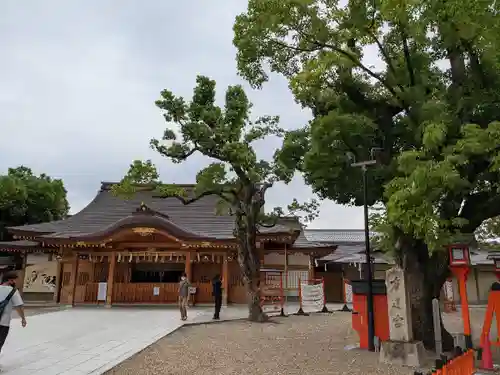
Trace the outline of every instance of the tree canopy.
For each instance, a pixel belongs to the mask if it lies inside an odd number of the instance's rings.
[[[5,228],[11,226],[15,226],[29,224],[33,224],[66,218],[69,210],[69,205],[66,196],[66,191],[62,180],[58,179],[54,179],[44,174],[34,175],[31,169],[23,166],[15,168],[9,168],[7,175],[0,175],[0,240],[9,240],[10,238]]]
[[[295,99],[303,106],[312,109],[314,118],[306,127],[286,134],[284,148],[276,155],[282,166],[282,177],[288,179],[296,168],[303,172],[307,181],[322,197],[346,204],[362,202],[361,171],[349,167],[351,153],[358,160],[368,160],[372,148],[379,148],[378,165],[369,172],[369,203],[383,203],[391,226],[424,241],[432,251],[453,240],[457,233],[471,233],[486,219],[500,214],[499,176],[500,94],[500,51],[497,34],[500,29],[500,21],[497,16],[499,5],[493,0],[407,2],[350,0],[345,7],[335,0],[250,0],[247,11],[237,18],[234,28],[239,73],[257,88],[268,79],[268,69],[288,77]],[[375,49],[381,61],[378,67],[369,66],[366,59]]]
[[[234,28],[239,73],[257,88],[268,80],[270,71],[286,76],[297,102],[312,111],[313,119],[302,128],[285,134],[283,149],[276,154],[281,179],[289,180],[295,170],[302,171],[306,180],[320,196],[340,203],[361,205],[363,199],[361,170],[350,167],[351,162],[369,160],[375,148],[377,164],[368,170],[368,204],[382,204],[384,211],[377,219],[383,243],[393,249],[397,260],[406,270],[411,298],[413,327],[416,340],[422,340],[427,348],[433,348],[432,299],[440,297],[442,286],[449,274],[446,251],[434,251],[475,231],[483,221],[500,214],[499,173],[500,91],[499,4],[494,0],[433,0],[422,2],[383,0],[349,0],[345,3],[335,0],[249,0],[247,11],[237,17]],[[443,331],[444,348],[454,345],[451,336]],[[378,61],[367,61],[373,54],[378,54]]]
[[[274,164],[258,157],[252,145],[255,141],[274,135],[279,136],[283,134],[278,125],[279,117],[265,116],[252,122],[251,115],[251,105],[246,94],[241,86],[230,86],[226,91],[223,109],[215,104],[215,81],[203,76],[198,76],[191,102],[189,102],[167,90],[161,91],[161,99],[155,103],[162,111],[165,119],[168,124],[161,139],[152,139],[150,143],[152,148],[175,163],[182,163],[194,154],[199,153],[210,158],[213,162],[198,172],[193,192],[189,192],[184,188],[177,185],[160,181],[158,172],[151,161],[134,161],[125,177],[113,188],[115,194],[128,196],[135,193],[139,184],[151,184],[165,197],[174,197],[186,205],[194,202],[208,195],[217,195],[219,199],[218,211],[222,214],[232,214],[235,219],[234,235],[238,242],[238,260],[249,296],[249,316],[251,320],[261,321],[266,319],[260,306],[260,258],[256,248],[257,235],[262,226],[273,226],[283,213],[282,208],[276,208],[272,214],[266,214],[264,210],[266,192],[276,181]],[[311,219],[315,217],[317,206],[315,201],[301,205],[295,198],[287,209],[292,213],[304,212],[307,218]]]
[[[224,109],[215,104],[215,88],[216,82],[204,76],[198,76],[192,99],[188,104],[184,98],[175,96],[171,91],[165,90],[161,91],[161,99],[156,102],[156,106],[162,110],[164,118],[168,124],[161,139],[153,138],[150,142],[151,148],[175,163],[182,163],[195,153],[199,153],[212,159],[213,162],[198,172],[193,196],[188,197],[186,190],[175,184],[161,181],[156,166],[150,161],[135,160],[120,183],[113,188],[116,195],[127,195],[134,194],[138,185],[143,184],[153,185],[166,197],[175,197],[187,205],[207,195],[216,195],[220,197],[219,210],[235,212],[244,200],[245,187],[250,185],[261,192],[263,199],[265,193],[277,180],[274,163],[258,158],[252,144],[269,136],[282,136],[283,132],[279,125],[279,116],[264,116],[252,121],[250,117],[252,106],[242,87],[238,85],[229,87],[226,92]],[[317,213],[318,203],[314,200],[301,204],[294,198],[285,211],[290,214],[304,213],[303,219],[307,222],[313,220]],[[278,207],[266,214],[261,209],[266,202],[262,201],[256,213],[257,224],[267,225],[275,218],[284,214],[284,210]]]

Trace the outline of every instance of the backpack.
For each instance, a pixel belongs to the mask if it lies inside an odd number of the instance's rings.
[[[16,288],[14,287],[12,287],[12,289],[7,296],[1,303],[0,301],[0,316],[1,318],[3,314],[6,307],[12,298],[15,292],[16,292]]]

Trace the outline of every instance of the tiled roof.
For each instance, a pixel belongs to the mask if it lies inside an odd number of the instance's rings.
[[[318,242],[328,242],[332,243],[347,242],[355,242],[364,243],[364,229],[306,229],[304,231],[306,236],[308,240]]]
[[[304,231],[302,231],[297,238],[293,245],[294,248],[334,248],[335,245],[333,245],[329,243],[324,243],[309,241],[304,234]]]
[[[65,238],[91,234],[98,232],[131,215],[143,203],[151,209],[161,214],[168,216],[169,220],[177,226],[202,237],[208,237],[220,239],[233,239],[234,217],[227,215],[216,215],[215,208],[218,201],[218,196],[207,196],[187,206],[175,198],[163,198],[155,195],[150,191],[139,191],[129,199],[114,196],[110,190],[112,183],[103,183],[100,190],[92,202],[81,211],[67,219],[53,222],[9,228],[14,233],[35,233],[41,236],[45,235],[49,238]],[[272,228],[260,228],[260,232],[270,234],[292,232],[289,227],[282,225],[277,225]],[[188,194],[192,194],[192,185],[178,185],[186,190]]]
[[[323,249],[331,248],[332,250],[336,247],[330,243],[325,243],[314,241],[308,239],[305,234],[306,230],[305,230],[300,222],[298,217],[292,216],[283,217],[278,220],[277,224],[287,227],[291,229],[300,231],[300,233],[293,245],[294,248],[307,248],[311,249],[316,248],[325,248]]]

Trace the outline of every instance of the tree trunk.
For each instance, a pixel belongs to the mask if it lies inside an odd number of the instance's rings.
[[[260,278],[257,278],[249,280],[246,285],[247,289],[247,301],[248,305],[249,315],[248,320],[256,322],[263,322],[268,320],[268,316],[264,313],[261,306]]]
[[[249,314],[249,321],[260,322],[268,321],[268,317],[263,311],[261,307],[260,272],[260,257],[256,245],[256,233],[257,229],[256,218],[256,213],[260,206],[256,207],[249,203],[245,208],[244,212],[241,211],[236,213],[236,224],[235,233],[239,243],[238,256],[238,260],[247,291],[247,299]]]
[[[411,306],[412,324],[414,339],[418,341],[422,341],[426,349],[431,350],[435,350],[432,302],[434,298],[440,299],[441,289],[449,274],[448,261],[446,252],[436,252],[429,256],[428,249],[424,243],[412,241],[401,248],[402,254],[402,266],[406,272]],[[445,329],[441,318],[443,350],[448,351],[453,350],[453,339],[449,332]]]

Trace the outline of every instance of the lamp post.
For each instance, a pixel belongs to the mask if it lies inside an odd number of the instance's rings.
[[[367,200],[368,202],[367,177],[367,167],[376,164],[376,160],[369,160],[367,161],[352,163],[351,166],[356,167],[361,167],[362,170],[363,180],[364,220],[365,247],[366,269],[365,278],[368,284],[367,297],[368,331],[368,351],[375,351],[374,341],[375,331],[374,310],[373,287],[373,281],[371,261],[369,232],[368,209]]]
[[[464,330],[465,344],[468,349],[472,348],[472,342],[470,320],[468,300],[466,283],[468,274],[470,267],[470,255],[469,246],[462,244],[453,244],[448,246],[450,258],[450,266],[451,270],[457,279],[458,280],[462,315]]]

